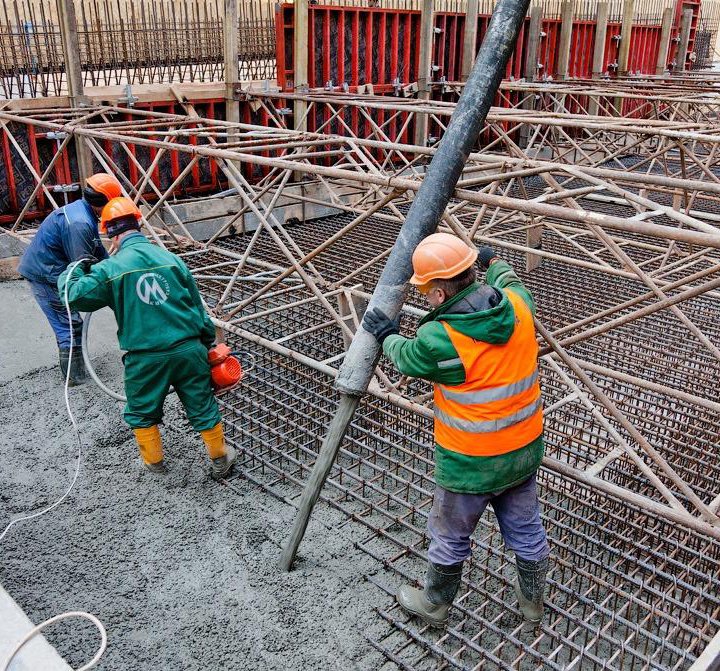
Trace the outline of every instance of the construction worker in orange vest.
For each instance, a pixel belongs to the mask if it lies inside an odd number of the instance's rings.
[[[517,577],[514,586],[526,629],[536,627],[542,619],[544,590],[550,550],[541,520],[535,477],[544,453],[542,408],[538,375],[538,350],[533,322],[534,300],[508,263],[498,258],[490,247],[472,248],[453,235],[438,232],[421,241],[412,257],[414,273],[410,281],[425,296],[432,309],[422,320],[414,338],[399,336],[398,321],[389,319],[379,308],[367,312],[362,326],[381,343],[384,353],[402,374],[434,382],[435,497],[428,521],[429,545],[427,577],[424,590],[402,585],[396,599],[403,608],[432,626],[443,627],[460,584],[463,562],[471,556],[471,536],[488,503],[493,507],[505,543],[516,555]],[[475,260],[487,271],[485,285],[476,281]]]

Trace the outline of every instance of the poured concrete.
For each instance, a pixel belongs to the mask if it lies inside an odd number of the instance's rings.
[[[131,433],[122,421],[120,406],[91,385],[71,390],[70,399],[79,421],[84,448],[78,484],[63,504],[43,517],[15,526],[0,545],[0,581],[35,623],[67,610],[85,610],[98,616],[108,630],[108,649],[97,670],[218,669],[366,669],[383,667],[384,658],[369,645],[364,635],[377,635],[384,628],[372,607],[390,603],[364,577],[382,570],[374,560],[357,552],[352,545],[362,531],[344,523],[344,517],[322,505],[316,509],[298,567],[292,573],[277,573],[276,563],[296,510],[241,479],[235,481],[239,494],[211,481],[200,438],[191,430],[175,397],[166,402],[165,444],[171,470],[167,477],[156,478],[140,469]],[[63,390],[55,364],[55,346],[50,330],[22,282],[0,284],[0,525],[21,512],[42,508],[59,498],[71,480],[78,448],[63,406]],[[46,636],[75,669],[91,658],[100,639],[91,623],[73,621],[56,624]],[[91,343],[96,352],[107,342],[97,370],[118,390],[121,385],[113,323],[102,315],[91,328]]]

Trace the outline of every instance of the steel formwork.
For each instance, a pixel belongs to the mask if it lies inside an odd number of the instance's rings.
[[[715,221],[720,190],[713,160],[720,137],[708,119],[693,122],[659,118],[640,126],[632,119],[586,118],[582,128],[572,115],[503,109],[487,121],[495,141],[471,155],[440,225],[469,241],[492,244],[519,269],[538,302],[547,451],[540,477],[545,520],[554,546],[547,619],[533,637],[521,636],[511,585],[512,562],[491,516],[484,517],[474,539],[477,548],[448,631],[436,634],[404,618],[389,596],[399,579],[418,577],[426,549],[425,522],[433,491],[430,386],[419,380],[406,380],[382,362],[348,434],[323,498],[364,530],[356,548],[378,559],[378,614],[387,624],[386,634],[371,641],[398,668],[539,668],[686,669],[720,629],[718,565],[720,544],[716,390],[720,372],[716,308],[720,278],[720,234]],[[85,141],[99,167],[116,173],[128,194],[143,207],[145,228],[155,240],[184,254],[216,323],[236,348],[252,351],[256,361],[245,388],[221,397],[228,435],[242,455],[240,474],[292,506],[313,464],[337,399],[331,384],[434,148],[392,141],[374,120],[368,137],[305,132],[204,119],[189,104],[185,115],[112,108],[0,113],[0,121]],[[212,159],[237,194],[227,220],[208,241],[194,240],[170,203],[198,161]],[[172,151],[184,157],[179,176],[149,199],[144,196],[160,159]],[[308,103],[333,109],[337,121],[362,108],[356,98],[308,94]],[[404,311],[402,330],[410,334],[422,309],[418,295],[410,297]],[[541,152],[533,142],[515,143],[513,125],[539,135],[550,129]],[[444,115],[447,105],[410,111],[410,102],[384,100],[399,113]],[[135,146],[136,180],[118,170],[117,157],[130,153]],[[298,214],[320,205],[333,214],[299,224]],[[274,120],[270,96],[249,99]],[[47,175],[36,174],[36,192],[42,192]],[[239,234],[221,237],[233,225]]]
[[[414,48],[420,25],[420,12],[376,7],[319,5],[309,6],[308,57],[308,84],[311,88],[327,86],[347,86],[351,92],[370,84],[376,93],[387,93],[418,80],[419,52]],[[461,78],[466,14],[457,12],[438,11],[433,14],[434,35],[431,56],[433,82],[457,81]],[[655,74],[660,47],[662,6],[658,5],[655,12],[636,19],[631,31],[629,71],[646,74]],[[567,77],[588,78],[593,75],[593,52],[596,30],[595,14],[590,18],[585,16],[574,19],[571,32],[571,53]],[[276,15],[277,45],[277,84],[285,91],[294,91],[293,49],[294,9],[293,4],[282,4]],[[539,77],[557,78],[562,21],[557,15],[543,17],[538,54]],[[617,73],[621,25],[619,17],[612,17],[607,26],[600,72]],[[514,53],[507,66],[506,77],[518,79],[528,74],[522,69],[527,57],[530,22],[527,17],[520,32]],[[476,53],[489,24],[490,14],[480,13],[477,19]],[[678,3],[678,7],[692,5],[694,26],[700,12],[700,2]],[[680,14],[673,23],[672,37],[679,33]],[[693,50],[694,28],[688,47]],[[679,59],[685,62],[685,53]]]

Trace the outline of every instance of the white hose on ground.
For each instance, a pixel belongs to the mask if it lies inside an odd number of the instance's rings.
[[[69,323],[71,336],[70,348],[64,390],[64,397],[67,412],[74,429],[78,446],[78,451],[74,475],[69,487],[61,497],[50,506],[34,513],[15,518],[8,524],[0,536],[0,542],[16,523],[37,518],[49,512],[61,504],[70,493],[76,482],[79,474],[82,452],[82,444],[79,429],[71,408],[69,398],[69,385],[72,357],[74,346],[74,333],[72,329],[72,314],[69,306],[68,295],[68,289],[69,283],[66,284],[63,298]],[[101,645],[92,660],[76,671],[86,671],[94,667],[103,655],[107,645],[107,633],[101,621],[93,615],[82,611],[70,611],[53,617],[30,630],[11,652],[4,663],[0,671],[7,671],[11,662],[25,644],[46,627],[56,622],[72,617],[82,617],[91,621],[99,630],[101,637]],[[69,274],[86,259],[81,259],[69,265]]]
[[[23,515],[12,520],[9,523],[0,535],[1,542],[11,528],[20,522],[37,518],[51,511],[61,504],[69,494],[76,482],[79,474],[81,459],[82,444],[79,429],[76,421],[71,409],[69,399],[69,383],[70,377],[72,356],[74,347],[74,334],[71,327],[70,331],[71,337],[70,350],[65,382],[64,395],[66,409],[74,429],[78,445],[78,450],[74,475],[69,487],[61,497],[53,504],[39,511],[27,515]],[[72,316],[68,301],[68,284],[65,285],[64,301],[68,317],[68,323],[72,326]],[[71,273],[85,258],[75,262],[69,266]]]
[[[11,652],[0,669],[0,671],[8,671],[11,662],[20,651],[34,636],[38,634],[46,627],[62,620],[74,617],[79,617],[87,619],[94,624],[100,633],[101,639],[100,645],[94,657],[87,663],[75,671],[86,671],[96,666],[107,648],[107,634],[105,628],[100,620],[92,614],[82,611],[71,611],[55,616],[36,626],[27,633]]]

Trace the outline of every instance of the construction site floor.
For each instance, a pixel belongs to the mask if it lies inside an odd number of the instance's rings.
[[[384,627],[373,610],[379,598],[388,601],[365,577],[383,569],[370,557],[353,550],[355,529],[340,512],[320,505],[314,514],[297,568],[289,574],[277,573],[276,561],[296,510],[242,479],[233,480],[233,491],[210,480],[202,443],[189,426],[176,398],[167,399],[164,436],[170,473],[160,479],[141,471],[131,432],[122,421],[121,406],[90,384],[71,390],[70,399],[83,435],[83,457],[79,480],[67,500],[50,514],[15,526],[0,545],[0,582],[35,623],[67,610],[85,610],[98,616],[108,631],[108,649],[97,670],[216,669],[383,669],[387,660],[366,641]],[[0,526],[18,514],[47,506],[61,496],[71,480],[78,448],[65,410],[53,336],[24,282],[0,283],[0,501]],[[47,639],[75,669],[92,657],[100,640],[93,625],[79,620],[62,622],[45,631]],[[120,390],[121,374],[112,316],[100,312],[91,330],[91,348],[114,353],[98,358],[98,372]]]

